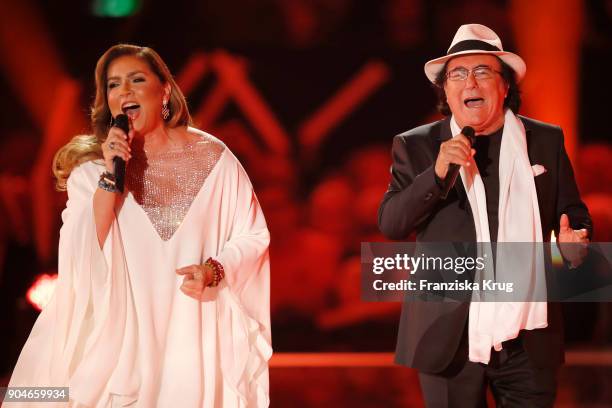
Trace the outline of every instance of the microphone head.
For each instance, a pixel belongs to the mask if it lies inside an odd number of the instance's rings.
[[[470,142],[472,145],[475,141],[475,130],[470,126],[465,126],[461,131],[461,133],[467,137],[470,141]]]
[[[129,131],[129,119],[127,115],[122,113],[123,114],[118,114],[114,119],[114,125],[122,130],[127,134]]]
[[[475,130],[470,126],[465,126],[461,131],[461,133],[468,137],[474,137],[475,135]],[[119,115],[117,116],[121,116],[123,115]],[[124,114],[123,116],[125,116]]]

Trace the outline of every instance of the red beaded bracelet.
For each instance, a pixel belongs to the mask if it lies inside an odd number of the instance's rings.
[[[207,286],[212,287],[216,287],[221,281],[225,276],[224,269],[221,263],[211,257],[209,257],[206,261],[204,265],[210,267],[213,272],[213,281]]]

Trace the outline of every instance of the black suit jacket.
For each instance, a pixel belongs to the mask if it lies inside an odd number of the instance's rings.
[[[476,233],[470,206],[463,185],[459,179],[445,201],[440,198],[441,189],[435,180],[434,165],[442,142],[451,138],[450,117],[440,121],[418,127],[395,137],[392,150],[393,161],[391,182],[380,206],[378,222],[381,232],[390,239],[400,240],[405,239],[414,231],[418,242],[438,242],[442,241],[471,242],[476,241]],[[462,346],[457,357],[460,344],[465,341],[469,304],[457,302],[406,302],[402,308],[396,353],[396,362],[427,372],[435,373],[443,371],[458,358],[467,359],[467,349]],[[552,229],[558,233],[560,214],[567,214],[574,229],[586,228],[592,232],[592,223],[587,208],[581,200],[575,181],[571,164],[565,151],[562,131],[559,127],[524,117],[520,117],[525,127],[529,157],[532,165],[540,164],[548,170],[535,178],[544,240],[549,241]],[[523,332],[524,347],[533,363],[539,367],[550,367],[563,363],[563,331],[560,304],[548,303],[548,328]]]

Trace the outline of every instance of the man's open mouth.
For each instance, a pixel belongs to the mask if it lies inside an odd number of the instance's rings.
[[[482,98],[468,98],[464,100],[464,104],[469,108],[476,108],[481,107],[484,103],[484,99]]]

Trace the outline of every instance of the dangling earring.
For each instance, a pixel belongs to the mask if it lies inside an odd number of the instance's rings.
[[[168,119],[170,114],[170,111],[167,104],[168,103],[167,100],[164,100],[163,102],[161,114],[164,121]]]

